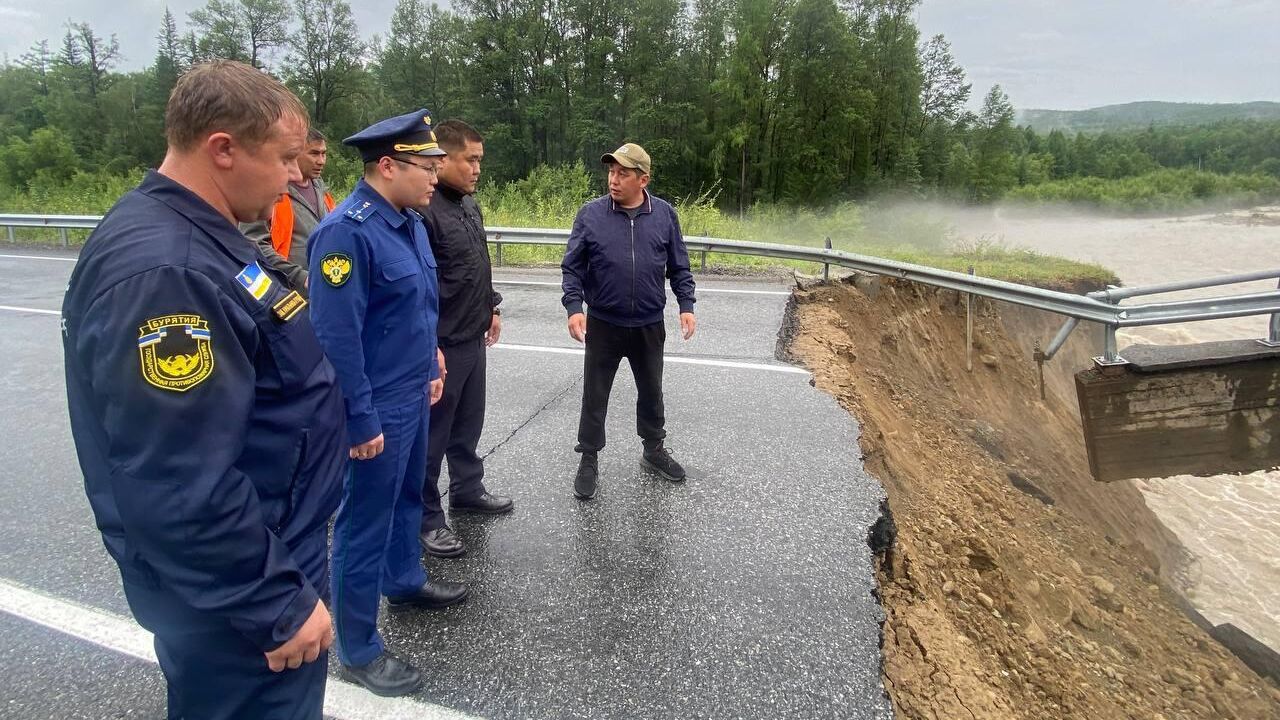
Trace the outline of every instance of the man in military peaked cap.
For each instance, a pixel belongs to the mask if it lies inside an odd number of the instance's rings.
[[[437,348],[438,296],[436,265],[421,217],[411,208],[428,204],[436,186],[439,157],[447,154],[438,146],[428,111],[421,110],[381,121],[342,141],[362,153],[365,173],[349,197],[319,224],[309,241],[312,317],[317,336],[336,370],[345,401],[351,470],[347,477],[334,529],[332,605],[336,628],[336,644],[344,675],[382,696],[412,693],[422,682],[418,671],[386,649],[376,629],[380,594],[387,597],[390,609],[442,608],[465,600],[469,589],[463,584],[428,579],[421,564],[418,531],[422,515],[422,482],[426,469],[429,408],[443,394],[444,364]]]

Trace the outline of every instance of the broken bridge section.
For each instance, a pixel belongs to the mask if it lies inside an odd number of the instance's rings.
[[[1211,475],[1262,470],[1280,466],[1280,349],[1254,340],[1235,340],[1176,346],[1134,345],[1123,352],[1126,365],[1096,367],[1076,374],[1076,383],[1091,471],[1095,479],[1105,481],[1178,475]]]

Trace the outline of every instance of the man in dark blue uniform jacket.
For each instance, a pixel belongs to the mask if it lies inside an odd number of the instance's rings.
[[[332,366],[323,358],[301,297],[265,268],[262,257],[236,224],[264,218],[296,169],[307,126],[306,111],[292,94],[272,78],[244,64],[219,62],[195,67],[177,82],[166,111],[168,152],[162,166],[116,204],[88,240],[72,276],[63,306],[65,368],[72,430],[89,500],[107,549],[119,566],[127,599],[137,620],[154,634],[158,660],[168,682],[169,718],[321,718],[331,629],[327,598],[326,523],[335,509],[347,460],[341,399]]]
[[[422,484],[426,469],[429,408],[443,392],[444,370],[437,347],[438,294],[435,262],[421,217],[410,208],[427,204],[433,192],[441,150],[431,128],[429,112],[424,110],[382,121],[343,141],[359,150],[365,162],[364,176],[350,196],[318,225],[309,241],[310,297],[317,336],[336,369],[346,403],[348,442],[353,462],[334,527],[333,598],[338,653],[344,675],[381,696],[409,694],[422,683],[418,671],[386,650],[376,628],[380,596],[386,596],[391,608],[441,608],[464,600],[467,586],[445,581],[429,582],[422,566],[417,534],[422,516]]]

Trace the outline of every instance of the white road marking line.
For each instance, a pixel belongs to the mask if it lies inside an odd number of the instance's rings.
[[[0,258],[19,259],[40,260],[64,262],[76,263],[78,258],[55,257],[49,256],[35,256],[15,254],[0,254]]]
[[[155,664],[156,658],[151,634],[130,619],[43,594],[4,580],[0,580],[0,611],[124,655]],[[480,720],[476,717],[441,706],[402,698],[380,698],[353,684],[330,677],[326,686],[325,714],[342,720]]]
[[[664,363],[696,365],[768,371],[789,374],[797,374],[808,375],[810,371],[792,366],[701,358],[678,355],[664,355]],[[584,349],[500,343],[493,347],[499,349],[559,354],[576,355],[580,356],[584,354]]]
[[[701,293],[705,292],[712,293],[740,294],[779,296],[788,296],[792,293],[785,291],[773,291],[699,287],[696,292]],[[517,285],[561,287],[561,283],[542,281],[514,281],[493,279],[493,285]]]
[[[790,296],[790,291],[754,290],[725,288],[711,288],[701,287],[696,290],[700,293],[717,293],[774,296]],[[45,256],[37,256],[14,254],[0,254],[0,258],[54,261],[75,263],[79,258],[72,258]],[[522,281],[493,279],[493,284],[498,285],[515,285],[561,287],[561,283],[545,281]]]
[[[0,310],[24,313],[28,313],[61,316],[60,311],[12,306],[0,305]]]
[[[692,357],[679,355],[664,355],[664,362],[670,363],[768,371],[773,372],[809,375],[808,371],[794,366],[744,362]],[[556,354],[584,355],[584,349],[500,343],[494,349],[515,350]],[[0,305],[0,310],[53,315],[61,315],[58,311]]]
[[[6,581],[0,581],[0,610],[22,619],[137,659],[151,663],[157,663],[151,634],[130,620],[68,601],[53,598]]]

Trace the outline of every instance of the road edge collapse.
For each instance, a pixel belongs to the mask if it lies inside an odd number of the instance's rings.
[[[1186,552],[1153,515],[1131,483],[1097,484],[1090,478],[1069,381],[1075,367],[1070,350],[1046,371],[1046,399],[1043,403],[1027,343],[1040,329],[1051,336],[1057,319],[1005,305],[975,301],[973,370],[965,369],[965,306],[960,295],[903,281],[855,276],[840,282],[799,287],[790,301],[778,342],[778,355],[812,370],[815,386],[834,396],[862,424],[860,443],[868,471],[883,483],[888,498],[883,517],[870,534],[885,617],[882,648],[884,685],[900,718],[1280,718],[1280,689],[1253,672],[1193,622],[1169,581]]]

